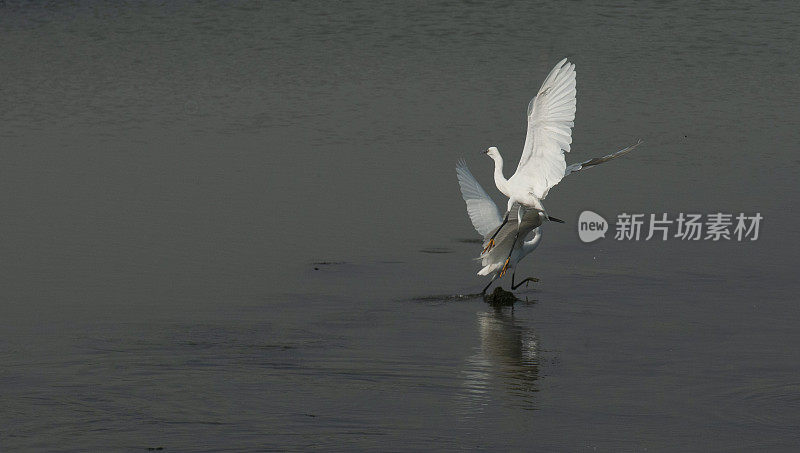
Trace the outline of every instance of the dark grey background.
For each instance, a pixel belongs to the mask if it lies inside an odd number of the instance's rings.
[[[598,2],[410,2],[392,5],[367,2],[122,2],[0,2],[0,358],[0,450],[141,450],[158,446],[173,451],[352,449],[670,450],[793,449],[800,440],[800,315],[794,206],[798,199],[798,7],[790,3]],[[524,301],[513,310],[493,311],[475,293],[485,281],[475,276],[478,247],[456,184],[454,164],[461,155],[492,195],[491,162],[478,151],[496,144],[513,170],[524,140],[526,104],[553,65],[566,55],[578,66],[578,108],[569,163],[601,155],[643,138],[647,142],[625,158],[568,178],[552,190],[545,206],[568,224],[546,226],[543,245],[520,265],[521,276],[536,275],[542,282],[517,293]],[[575,220],[584,208],[613,219],[618,213],[760,212],[764,217],[758,242],[578,242]]]

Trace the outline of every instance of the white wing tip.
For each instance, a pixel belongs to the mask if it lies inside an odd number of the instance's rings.
[[[575,64],[569,61],[569,57],[565,57],[557,63],[556,68],[562,69],[566,68],[570,69],[574,69],[575,65]]]

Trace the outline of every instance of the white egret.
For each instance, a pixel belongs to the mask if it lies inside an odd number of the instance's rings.
[[[483,290],[484,294],[494,280],[504,275],[510,267],[516,270],[518,263],[540,245],[542,237],[542,223],[548,219],[542,210],[529,209],[524,211],[521,224],[517,219],[503,219],[498,207],[474,177],[462,158],[458,163],[456,169],[462,196],[466,203],[469,216],[475,229],[484,239],[484,247],[491,241],[495,243],[493,247],[485,247],[480,257],[483,267],[477,275],[495,274]],[[602,163],[620,156],[639,146],[640,142],[605,156],[566,166],[565,175]],[[539,281],[533,277],[529,277],[515,285],[515,271],[512,271],[512,290],[529,281]],[[527,241],[523,240],[534,230],[534,237]],[[514,204],[512,208],[519,208],[518,204]],[[523,241],[517,239],[522,237]]]
[[[482,292],[484,293],[495,279],[503,276],[508,268],[513,268],[512,275],[512,290],[529,281],[539,281],[531,276],[514,285],[515,273],[517,263],[539,246],[542,238],[541,226],[544,214],[540,211],[530,210],[525,212],[521,223],[517,228],[517,219],[512,219],[501,226],[502,218],[499,210],[496,205],[471,173],[463,159],[456,166],[459,183],[463,197],[467,205],[468,213],[476,230],[487,240],[493,231],[498,230],[495,234],[496,246],[484,253],[480,257],[483,267],[477,274],[482,276],[495,273]],[[530,240],[524,241],[525,236],[535,230],[534,237]],[[506,257],[510,257],[507,267],[502,270]],[[516,240],[517,236],[523,237],[523,241]]]
[[[522,225],[522,220],[526,210],[532,209],[543,213],[542,220],[557,220],[547,215],[542,203],[551,188],[570,172],[610,160],[631,150],[639,143],[611,155],[567,167],[563,153],[570,151],[571,135],[576,108],[576,79],[575,66],[565,58],[556,65],[546,78],[536,96],[530,101],[527,111],[528,123],[526,139],[517,169],[512,178],[506,179],[503,173],[503,160],[497,148],[492,146],[484,152],[495,161],[494,180],[498,189],[509,198],[506,213],[500,225],[487,242],[483,252],[488,252],[494,247],[497,234],[507,222],[512,209],[517,206],[518,227]],[[507,269],[515,246],[512,246],[501,271],[501,276]],[[514,243],[519,237],[518,233]]]

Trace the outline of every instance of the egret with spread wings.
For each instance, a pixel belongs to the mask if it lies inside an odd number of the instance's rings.
[[[541,213],[541,220],[558,220],[548,216],[542,204],[550,189],[569,173],[610,160],[626,153],[637,146],[641,141],[629,147],[612,154],[567,167],[564,154],[570,151],[571,135],[576,109],[576,79],[575,66],[565,58],[558,63],[546,78],[538,93],[529,103],[527,112],[528,120],[527,134],[521,157],[516,171],[511,178],[505,179],[503,172],[503,160],[497,148],[492,146],[484,152],[495,161],[494,180],[498,189],[509,198],[505,215],[502,221],[487,240],[483,251],[487,254],[496,244],[496,237],[508,220],[512,210],[517,209],[517,233],[509,253],[500,272],[501,277],[508,268],[512,253],[520,236],[522,221],[526,211],[531,209]]]
[[[487,240],[492,233],[497,230],[495,236],[496,246],[481,255],[482,267],[477,274],[482,276],[493,274],[492,278],[483,290],[484,294],[494,280],[506,273],[503,269],[505,258],[510,257],[506,270],[513,267],[512,278],[512,290],[529,281],[539,281],[532,277],[526,278],[518,284],[514,284],[516,264],[538,247],[542,238],[541,225],[543,221],[543,215],[541,211],[530,210],[526,211],[518,228],[516,218],[510,219],[506,224],[501,226],[502,216],[496,205],[471,173],[463,159],[456,166],[457,174],[463,198],[466,202],[468,213],[476,230]],[[531,231],[534,231],[534,238],[524,241]],[[519,235],[523,240],[516,240]]]

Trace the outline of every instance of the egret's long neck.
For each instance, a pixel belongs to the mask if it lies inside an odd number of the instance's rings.
[[[542,235],[541,231],[541,227],[537,228],[533,239],[523,242],[522,249],[523,255],[526,255],[530,253],[535,249],[536,249],[541,241]]]
[[[494,180],[497,187],[504,195],[510,198],[510,192],[508,189],[508,183],[507,179],[503,176],[503,159],[498,153],[497,156],[492,156],[495,164],[494,176]]]

